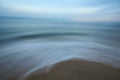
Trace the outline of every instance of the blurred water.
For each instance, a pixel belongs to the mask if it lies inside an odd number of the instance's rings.
[[[84,23],[71,21],[61,20],[42,19],[38,19],[12,18],[0,18],[0,79],[3,80],[9,80],[12,76],[16,75],[20,75],[19,78],[22,78],[27,76],[33,72],[39,69],[61,61],[73,58],[78,58],[87,60],[92,61],[99,62],[110,65],[114,67],[120,67],[120,23],[113,23],[115,22],[109,23],[98,22],[94,23]]]

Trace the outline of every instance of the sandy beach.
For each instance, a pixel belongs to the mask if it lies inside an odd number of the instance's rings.
[[[32,75],[28,77],[27,80],[120,80],[120,68],[114,68],[110,66],[104,64],[93,62],[86,61],[80,60],[67,60],[69,61],[64,61],[56,64],[53,66],[52,67],[47,73],[44,70],[41,74],[41,71],[38,71],[32,74],[30,74]]]

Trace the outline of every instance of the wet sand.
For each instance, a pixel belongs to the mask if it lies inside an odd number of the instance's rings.
[[[43,69],[41,74],[41,70],[34,73],[30,75],[27,79],[28,80],[120,80],[120,68],[114,68],[110,66],[104,64],[93,62],[86,61],[80,60],[67,60],[69,61],[65,61],[58,63],[51,67],[51,68],[48,72],[44,72],[46,71],[44,70]]]

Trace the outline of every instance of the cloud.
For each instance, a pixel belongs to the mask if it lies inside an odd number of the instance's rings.
[[[67,15],[71,16],[76,15],[82,15],[93,14],[97,12],[103,8],[101,7],[70,7],[72,8],[68,7],[53,7],[43,6],[39,6],[35,7],[37,6],[32,6],[18,5],[8,5],[10,6],[6,6],[11,10],[15,12],[24,13],[28,14],[27,13],[33,14],[37,14],[42,15],[40,14],[51,15]]]
[[[93,20],[94,21],[104,20],[105,21],[115,20],[119,20],[118,17],[120,16],[119,13],[120,13],[119,6],[117,5],[115,5],[117,1],[113,3],[112,2],[114,1],[110,0],[111,1],[105,0],[106,1],[102,0],[97,0],[99,1],[93,0],[90,1],[88,0],[81,1],[77,0],[74,1],[70,0],[65,0],[65,2],[59,1],[55,2],[54,0],[53,1],[45,0],[47,1],[42,1],[36,0],[40,3],[38,3],[34,1],[25,1],[23,0],[19,1],[15,1],[13,4],[13,0],[2,0],[0,7],[0,13],[1,11],[0,15],[4,15],[4,14],[9,16],[10,15],[22,16],[31,17],[61,17],[70,19],[74,19],[73,18],[77,20],[89,21]],[[61,2],[60,3],[60,4],[57,3]]]

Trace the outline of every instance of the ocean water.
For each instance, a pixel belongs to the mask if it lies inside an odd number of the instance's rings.
[[[79,22],[63,20],[51,19],[41,19],[21,18],[11,18],[4,17],[0,18],[0,78],[3,80],[9,80],[9,76],[10,78],[16,74],[20,74],[19,79],[21,80],[30,75],[31,73],[43,68],[47,66],[50,66],[55,63],[70,59],[75,58],[83,59],[89,61],[93,61],[102,63],[113,66],[114,67],[119,67],[120,69],[120,23],[118,22]]]

